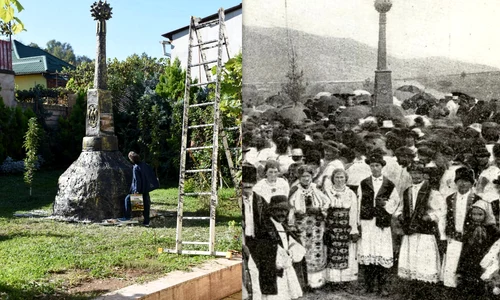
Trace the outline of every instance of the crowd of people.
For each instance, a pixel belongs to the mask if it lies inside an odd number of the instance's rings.
[[[500,215],[500,125],[487,118],[482,123],[466,122],[425,124],[418,119],[410,125],[401,122],[371,118],[362,123],[347,125],[331,117],[316,120],[270,119],[251,117],[243,121],[243,174],[244,288],[250,299],[294,299],[323,290],[344,290],[350,293],[377,294],[385,298],[392,293],[388,280],[395,273],[409,288],[400,289],[407,299],[440,298],[446,293],[451,299],[466,295],[476,299],[494,297],[500,290],[495,284],[500,284],[498,272],[500,247],[499,219]],[[428,293],[437,289],[440,295]]]

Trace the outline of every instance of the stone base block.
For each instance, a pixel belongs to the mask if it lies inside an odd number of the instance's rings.
[[[83,151],[78,158],[60,177],[58,183],[58,190],[54,204],[54,215],[81,220],[86,219],[97,222],[110,218],[123,217],[124,199],[128,193],[132,179],[132,166],[119,151]]]
[[[116,136],[87,136],[83,138],[82,145],[82,150],[85,151],[117,151],[118,149],[118,141]]]

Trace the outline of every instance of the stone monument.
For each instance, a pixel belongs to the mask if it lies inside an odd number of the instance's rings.
[[[391,71],[387,67],[386,37],[386,26],[387,18],[386,14],[392,6],[391,0],[376,0],[374,4],[375,8],[379,13],[379,31],[378,50],[377,69],[375,72],[375,105],[393,104]]]
[[[107,88],[106,43],[106,21],[110,19],[112,14],[110,5],[105,1],[100,0],[91,6],[91,14],[97,22],[97,54],[95,67],[94,88],[87,91],[86,135],[83,139],[82,152],[78,158],[61,176],[58,183],[58,192],[55,199],[53,215],[82,220],[100,221],[104,219],[123,216],[124,199],[128,192],[130,186],[132,174],[132,166],[118,149],[118,142],[114,130],[112,104],[112,97]]]

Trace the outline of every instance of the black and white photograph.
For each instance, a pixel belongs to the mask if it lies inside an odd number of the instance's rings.
[[[494,1],[436,0],[411,1],[393,0],[316,0],[312,1],[284,0],[245,0],[243,4],[242,58],[243,64],[242,175],[243,299],[500,299],[500,143],[500,72],[499,3]]]

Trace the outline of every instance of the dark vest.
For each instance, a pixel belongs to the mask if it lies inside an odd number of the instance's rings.
[[[437,224],[433,221],[426,221],[422,220],[422,217],[427,214],[431,191],[430,184],[425,180],[419,191],[416,199],[412,199],[412,187],[406,189],[403,195],[403,214],[402,229],[407,236],[415,233],[426,234],[437,234]],[[416,201],[414,210],[413,208],[413,201]]]
[[[361,181],[360,185],[361,189],[361,205],[360,218],[363,220],[370,220],[376,217],[376,226],[381,228],[390,227],[392,215],[387,212],[384,207],[379,206],[375,200],[374,202],[374,191],[372,182],[372,178],[371,176]],[[376,199],[389,199],[395,187],[392,181],[391,181],[384,176],[382,184],[375,198]]]
[[[456,192],[446,198],[447,206],[446,232],[447,238],[452,238],[456,240],[461,242],[463,233],[456,232],[455,227],[455,220],[456,204],[457,196],[458,192]],[[464,222],[464,229],[471,221],[468,213],[471,208],[472,204],[481,199],[478,195],[472,193],[468,195],[467,203],[466,214]]]
[[[496,222],[497,226],[498,227],[499,227],[500,209],[500,200],[497,199],[497,200],[492,201],[491,204],[492,210],[495,217]]]

